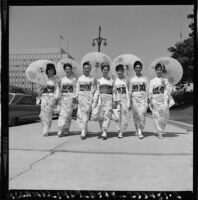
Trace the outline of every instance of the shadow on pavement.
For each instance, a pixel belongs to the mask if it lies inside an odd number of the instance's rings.
[[[182,134],[188,134],[184,132],[166,132],[166,134],[163,134],[164,138],[169,137],[177,137]],[[87,137],[86,136],[87,140],[89,138],[96,137],[101,138],[100,136],[101,132],[88,132]],[[136,136],[134,131],[130,132],[132,131],[126,131],[128,132],[123,132],[123,137],[135,137],[133,136],[138,137]],[[73,131],[75,132],[70,132],[69,135],[64,135],[61,137],[66,137],[78,135],[79,137],[81,133],[80,131]],[[143,132],[144,137],[147,138],[145,137],[156,136],[157,138],[157,133],[151,132]],[[107,134],[107,138],[112,138],[116,137],[117,139],[117,132],[108,132]],[[49,133],[49,136],[53,136],[57,135],[57,131],[54,131]]]

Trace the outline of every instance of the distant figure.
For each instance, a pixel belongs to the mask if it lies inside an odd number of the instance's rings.
[[[76,96],[76,79],[72,74],[72,65],[69,63],[67,63],[63,65],[63,68],[66,74],[66,76],[62,78],[61,77],[60,89],[61,107],[59,116],[58,121],[58,128],[59,130],[57,135],[60,137],[64,135],[69,135],[69,129],[71,125],[72,116],[75,104]]]
[[[148,103],[148,79],[144,76],[143,76],[141,72],[143,67],[141,62],[140,61],[136,61],[134,64],[134,69],[136,74],[135,77],[132,78],[130,82],[131,86],[130,87],[132,111],[133,111],[133,117],[135,125],[136,130],[136,134],[140,139],[144,138],[142,132],[145,126],[145,120],[147,111]]]
[[[157,76],[153,79],[150,81],[149,90],[149,96],[150,106],[152,111],[153,117],[156,127],[158,134],[158,138],[161,139],[163,138],[163,135],[166,124],[169,117],[169,107],[173,105],[173,100],[171,96],[171,93],[173,88],[169,83],[168,79],[163,78],[163,73],[165,70],[165,66],[160,63],[157,63],[155,67],[156,74]]]
[[[48,136],[49,134],[49,130],[51,126],[54,109],[58,101],[59,91],[59,80],[57,76],[56,75],[55,65],[51,63],[48,63],[46,67],[46,73],[48,77],[48,81],[46,83],[46,87],[41,87],[42,92],[41,103],[41,112],[39,116],[40,117],[43,128],[43,134],[44,136]]]

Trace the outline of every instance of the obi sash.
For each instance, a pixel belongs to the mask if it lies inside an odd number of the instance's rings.
[[[153,94],[164,94],[165,88],[164,86],[158,86],[160,87],[153,88]]]
[[[43,93],[54,93],[55,87],[53,86],[47,86],[46,88],[45,86]]]
[[[89,84],[80,84],[80,91],[91,91],[91,88],[92,84],[91,83]]]
[[[62,93],[73,93],[73,85],[62,85]]]
[[[100,94],[113,94],[113,87],[110,85],[100,85]]]
[[[122,87],[118,87],[116,88],[119,94],[126,94],[126,87],[124,86],[120,86]]]
[[[138,84],[132,85],[132,92],[137,92],[146,91],[146,87],[145,83],[141,84]]]

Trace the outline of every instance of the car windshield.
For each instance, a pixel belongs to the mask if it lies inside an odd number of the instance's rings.
[[[13,95],[12,94],[9,94],[9,105],[11,101],[13,97]]]

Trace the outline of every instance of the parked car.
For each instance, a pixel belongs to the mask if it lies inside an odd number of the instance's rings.
[[[28,121],[37,120],[39,119],[40,109],[40,105],[36,105],[36,97],[30,95],[19,93],[9,93],[9,126],[13,126],[18,123],[16,122],[23,121]]]

